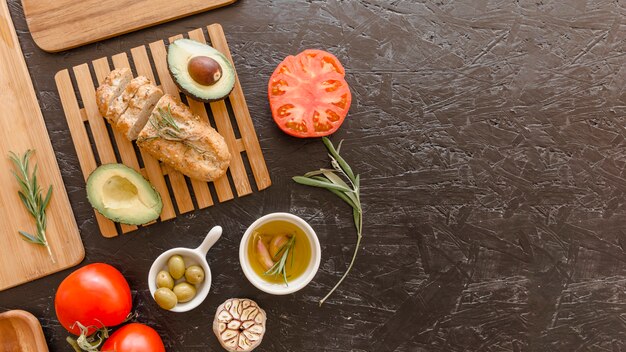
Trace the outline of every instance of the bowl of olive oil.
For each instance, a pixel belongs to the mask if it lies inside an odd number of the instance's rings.
[[[245,275],[252,284],[259,289],[270,294],[281,295],[295,292],[306,286],[313,278],[318,270],[321,258],[321,251],[319,241],[316,234],[309,224],[298,216],[288,213],[273,213],[261,217],[248,227],[241,240],[239,253],[241,266]]]

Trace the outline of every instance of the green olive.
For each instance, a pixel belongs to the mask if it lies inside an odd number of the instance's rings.
[[[163,287],[156,290],[154,294],[154,298],[156,302],[160,307],[164,309],[169,310],[175,307],[178,302],[177,296],[172,290]]]
[[[187,302],[191,300],[196,294],[196,288],[192,285],[186,282],[183,282],[178,284],[174,287],[173,291],[177,298],[179,302]]]
[[[174,285],[174,280],[170,274],[169,272],[162,270],[157,274],[156,278],[156,282],[157,288],[167,288],[171,290],[173,289]]]
[[[205,274],[203,270],[200,266],[196,265],[192,265],[187,268],[185,272],[185,278],[188,283],[193,284],[199,284],[203,282],[205,277]]]
[[[185,263],[183,259],[180,255],[175,255],[171,257],[170,257],[168,261],[168,268],[169,272],[174,280],[178,280],[178,279],[182,278],[185,272]]]

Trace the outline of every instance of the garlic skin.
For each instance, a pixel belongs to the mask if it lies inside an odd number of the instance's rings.
[[[251,351],[257,347],[261,342],[266,330],[266,312],[258,306],[257,303],[249,299],[241,298],[230,298],[218,307],[214,320],[213,326],[213,330],[223,348],[230,352],[247,351]]]

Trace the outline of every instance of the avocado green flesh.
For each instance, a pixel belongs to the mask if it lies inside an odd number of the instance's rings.
[[[159,194],[143,176],[127,166],[120,164],[107,164],[99,167],[89,176],[87,183],[87,193],[88,199],[92,206],[104,216],[116,222],[133,225],[141,225],[157,219],[162,211],[162,202]]]
[[[176,84],[183,93],[198,101],[209,102],[224,99],[233,89],[235,82],[235,71],[229,60],[220,52],[212,47],[189,39],[178,39],[169,45],[167,57],[168,68]],[[201,85],[192,78],[188,71],[188,64],[191,59],[198,56],[206,56],[211,58],[218,62],[222,69],[222,77],[214,84],[209,86]]]

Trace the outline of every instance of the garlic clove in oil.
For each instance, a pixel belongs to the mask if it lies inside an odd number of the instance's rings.
[[[256,237],[256,247],[257,257],[259,262],[263,267],[265,270],[269,270],[275,263],[272,259],[266,245],[265,244],[261,238],[262,237],[258,237],[257,239]]]
[[[289,238],[285,235],[277,235],[279,236],[274,236],[270,242],[269,255],[270,253],[271,258],[276,258],[279,253],[283,247],[289,240]]]

